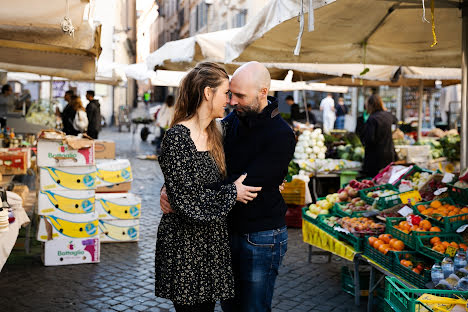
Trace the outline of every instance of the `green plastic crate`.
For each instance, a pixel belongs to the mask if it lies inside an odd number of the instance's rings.
[[[354,272],[351,272],[347,266],[342,266],[341,271],[341,286],[343,291],[355,297],[354,276]],[[361,296],[368,296],[369,292],[369,279],[370,271],[360,271],[359,276],[360,290]]]
[[[401,204],[401,201],[399,197],[398,189],[394,186],[390,184],[385,184],[358,191],[360,196],[368,205],[373,205],[376,200],[377,209],[382,210],[390,208],[396,205]],[[382,197],[380,197],[377,199],[369,197],[366,194],[369,192],[377,191],[380,190],[392,190],[397,192],[396,194]]]
[[[446,241],[450,242],[454,241],[459,244],[459,243],[463,243],[463,239],[460,235],[451,233],[438,233],[431,235],[417,235],[415,236],[417,244],[416,249],[417,251],[433,260],[440,262],[445,256],[445,255],[431,249],[431,245],[429,241],[432,237],[436,237],[436,236],[440,237],[441,241]]]
[[[363,248],[364,236],[357,236],[353,234],[352,233],[348,234],[341,232],[337,232],[338,234],[338,238],[343,241],[347,242],[349,244],[358,252],[362,252],[363,250]]]
[[[452,184],[448,185],[447,185],[449,193],[449,196],[455,200],[457,202],[466,205],[468,204],[468,189],[460,188]]]
[[[350,213],[346,212],[345,212],[343,208],[347,206],[345,205],[349,203],[348,202],[340,203],[342,202],[338,203],[335,203],[333,209],[333,211],[337,216],[342,217],[362,217],[362,215],[369,211],[358,211]]]
[[[412,232],[408,234],[398,229],[394,228],[394,225],[398,224],[402,221],[406,221],[406,218],[400,217],[402,218],[394,217],[387,217],[386,220],[386,233],[391,234],[393,237],[398,239],[404,242],[405,245],[413,249],[417,248],[416,247],[416,241],[415,237],[412,233]]]
[[[422,294],[430,294],[438,296],[455,298],[457,297],[468,298],[468,293],[461,291],[426,289],[413,289],[408,287],[395,277],[386,277],[386,290],[385,299],[394,311],[401,312],[419,312],[421,307],[426,307],[429,311],[433,311],[417,300]]]
[[[447,216],[443,217],[439,220],[433,217],[429,216],[425,216],[418,211],[417,206],[422,205],[429,205],[432,201],[422,202],[417,204],[413,209],[416,214],[426,217],[430,219],[431,223],[437,226],[444,232],[454,232],[461,226],[468,223],[468,213],[454,216]],[[450,198],[437,199],[445,204],[446,203],[462,208],[464,206],[458,204]]]
[[[378,263],[390,271],[394,270],[393,269],[393,253],[394,252],[390,251],[385,255],[381,253],[376,249],[375,249],[371,246],[370,245],[368,239],[371,236],[365,236],[363,244],[364,246],[364,255]]]
[[[334,237],[338,239],[340,239],[340,237],[339,233],[341,233],[333,229],[334,228],[328,225],[328,224],[324,222],[324,219],[329,217],[333,216],[332,214],[329,214],[325,215],[319,215],[316,220],[316,225],[320,228]]]
[[[398,187],[400,185],[402,180],[406,179],[411,176],[415,173],[418,172],[426,172],[432,174],[433,174],[440,171],[436,170],[438,171],[433,171],[426,169],[418,167],[420,166],[414,165],[409,171],[400,177],[394,185]]]
[[[306,213],[308,210],[309,209],[308,206],[306,206],[302,208],[302,218],[307,221],[313,224],[316,224],[316,219],[314,219],[307,215]]]
[[[404,267],[400,262],[406,254],[410,254],[414,264],[418,262],[422,262],[427,263],[433,265],[430,260],[423,259],[417,256],[419,252],[413,251],[398,251],[394,252],[395,258],[393,264],[394,273],[417,287],[422,288],[426,288],[427,283],[431,282],[431,270],[423,270],[422,274],[418,274],[412,271],[412,268]]]

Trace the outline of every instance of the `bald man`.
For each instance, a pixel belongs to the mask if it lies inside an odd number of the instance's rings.
[[[254,200],[246,204],[237,203],[232,210],[228,221],[230,226],[231,236],[232,265],[235,279],[236,298],[222,303],[223,311],[253,311],[257,312],[270,311],[275,281],[279,267],[287,249],[288,236],[285,221],[286,205],[278,188],[287,174],[288,165],[293,156],[295,145],[295,135],[286,122],[279,115],[277,99],[268,96],[270,85],[270,74],[264,66],[257,62],[249,62],[237,69],[230,82],[231,104],[235,110],[223,120],[225,132],[224,144],[228,182],[234,181],[241,175],[247,172],[246,185],[261,186],[262,190]],[[161,209],[166,213],[171,211],[166,197],[162,192],[161,201]]]

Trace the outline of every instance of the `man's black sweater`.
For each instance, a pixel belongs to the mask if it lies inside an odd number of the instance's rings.
[[[243,185],[263,187],[255,199],[247,204],[237,202],[230,215],[232,230],[237,233],[250,233],[275,229],[285,225],[285,215],[287,207],[279,191],[279,187],[287,173],[289,163],[292,159],[295,147],[295,137],[293,132],[286,122],[278,114],[278,103],[276,99],[268,96],[269,104],[260,114],[239,117],[234,111],[224,119],[225,129],[225,136],[224,145],[227,171],[230,183],[234,181],[244,173],[248,173]]]

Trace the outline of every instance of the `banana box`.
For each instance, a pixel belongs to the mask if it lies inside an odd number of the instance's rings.
[[[45,242],[46,241],[58,239],[86,239],[93,238],[98,236],[98,222],[97,215],[95,212],[87,214],[76,214],[71,217],[67,213],[59,212],[54,215],[40,216],[37,235],[37,240]]]
[[[39,167],[40,186],[40,190],[49,191],[72,190],[94,190],[96,187],[96,182],[97,172],[95,166],[87,166],[83,167]]]
[[[130,161],[127,159],[118,159],[112,160],[102,159],[98,159],[96,163],[97,173],[97,179],[96,183],[97,187],[101,187],[115,185],[124,183],[133,181],[133,179]]]
[[[98,214],[99,219],[109,220],[116,219],[135,219],[140,218],[141,212],[141,199],[137,196],[133,194],[129,193],[113,193],[109,194],[103,193],[97,193],[96,196],[96,204],[95,202],[96,211]]]
[[[38,166],[43,167],[49,166],[53,167],[64,166],[86,166],[95,165],[95,150],[94,141],[89,139],[68,136],[64,139],[53,140],[49,139],[39,139],[37,145],[37,162]]]
[[[99,233],[101,243],[112,242],[133,242],[139,240],[139,218],[134,220],[99,220]]]
[[[64,213],[72,216],[76,214],[85,214],[95,212],[95,193],[93,190],[75,191],[57,191],[41,190],[38,194],[38,215],[56,215],[59,213]]]
[[[45,242],[43,246],[42,256],[42,260],[45,266],[53,266],[75,264],[92,263],[96,263],[100,262],[100,242],[98,237],[93,238],[77,239],[58,239]]]

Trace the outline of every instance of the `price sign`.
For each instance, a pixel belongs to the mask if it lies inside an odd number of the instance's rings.
[[[448,246],[445,252],[447,254],[451,257],[454,257],[456,253],[457,249],[452,246]]]
[[[401,196],[399,196],[403,204],[409,204],[413,205],[422,200],[422,198],[420,194],[417,190],[414,191],[406,192],[399,195]]]
[[[405,205],[405,206],[398,211],[398,213],[404,217],[408,216],[408,215],[413,213],[413,209],[412,209],[409,207]]]

